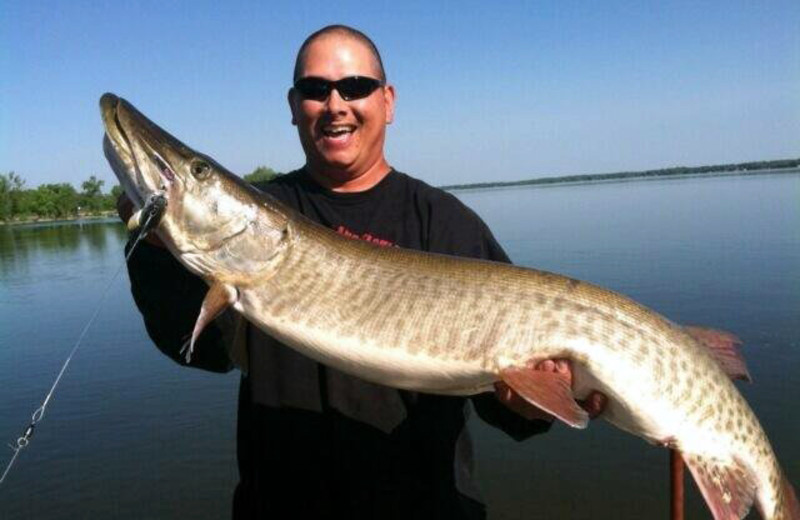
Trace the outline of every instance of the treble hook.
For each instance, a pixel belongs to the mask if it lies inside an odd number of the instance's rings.
[[[167,198],[162,192],[150,194],[144,206],[131,217],[128,222],[128,228],[132,231],[137,230],[136,240],[143,238],[153,229],[158,225],[163,215],[167,205]]]

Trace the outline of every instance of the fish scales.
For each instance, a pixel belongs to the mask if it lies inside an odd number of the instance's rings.
[[[665,438],[662,431],[642,431],[643,424],[656,418],[631,417],[633,410],[652,409],[660,416],[679,415],[691,402],[693,413],[684,414],[697,422],[676,420],[675,438],[696,436],[705,450],[712,441],[691,430],[694,425],[712,425],[717,443],[722,436],[724,442],[744,452],[747,445],[766,441],[764,434],[727,377],[709,355],[673,325],[630,300],[591,285],[509,266],[497,285],[489,285],[485,280],[498,272],[483,273],[484,262],[474,261],[477,273],[463,268],[456,276],[446,275],[451,259],[398,250],[389,255],[365,255],[375,250],[351,241],[334,258],[317,252],[314,245],[305,249],[305,266],[287,263],[286,271],[317,272],[332,270],[329,287],[314,287],[317,302],[304,301],[306,314],[338,314],[338,319],[349,324],[336,329],[342,336],[329,335],[330,350],[357,338],[362,349],[398,350],[422,365],[426,358],[471,362],[488,373],[497,370],[497,359],[504,356],[518,362],[555,357],[573,358],[602,383],[596,387],[612,396],[607,419],[656,443]],[[343,299],[337,299],[345,279],[359,287],[358,292],[377,295],[370,300],[341,312]],[[407,388],[446,392],[450,389],[430,386],[425,381],[406,379],[394,382]],[[411,295],[416,297],[417,315],[398,311]],[[764,467],[771,454],[765,448],[748,465]],[[298,294],[297,288],[280,286],[281,270],[274,282],[279,293]],[[407,260],[416,267],[398,277],[396,264]],[[377,282],[384,277],[398,280],[398,286],[387,290]],[[483,349],[473,350],[475,336],[458,331],[477,330]],[[687,377],[674,377],[674,367],[692,367]],[[536,300],[538,305],[519,308],[512,303],[521,300]],[[308,331],[284,339],[301,344]],[[336,359],[371,356],[363,352],[355,356],[341,352]],[[467,390],[457,378],[453,391],[460,394]],[[411,327],[430,333],[425,338],[411,333]],[[363,330],[373,341],[364,342],[355,331]],[[634,386],[638,391],[626,396],[619,389]],[[680,400],[682,388],[690,392],[688,400]],[[487,320],[484,309],[490,308],[496,313]],[[733,427],[730,416],[739,418]],[[286,274],[289,281],[299,277]],[[518,341],[526,336],[534,341]],[[410,345],[410,337],[420,344]],[[351,368],[346,362],[338,368]],[[269,299],[270,293],[258,293]],[[453,326],[440,327],[443,322]]]
[[[569,424],[583,428],[587,418],[574,411],[573,397],[582,398],[595,388],[609,397],[604,419],[653,443],[680,449],[716,520],[744,517],[754,501],[763,517],[770,520],[799,520],[800,507],[758,420],[703,340],[627,297],[593,285],[556,274],[503,264],[376,246],[343,237],[308,220],[242,182],[206,156],[193,151],[155,125],[125,101],[107,93],[100,101],[106,132],[105,151],[128,195],[139,205],[154,193],[162,193],[169,201],[157,233],[178,260],[209,283],[211,296],[203,304],[205,314],[214,315],[229,305],[272,336],[316,360],[371,381],[405,389],[445,394],[471,394],[489,389],[501,379],[533,403],[544,407]],[[529,369],[534,362],[563,357],[573,362],[574,384],[570,395],[561,395],[551,376]]]
[[[577,373],[591,373],[594,386],[611,397],[606,419],[655,443],[674,436],[678,447],[692,452],[691,442],[680,442],[681,437],[697,439],[698,449],[706,451],[720,441],[744,453],[750,444],[766,444],[766,438],[756,419],[714,360],[675,326],[631,300],[592,285],[536,271],[397,250],[388,255],[374,254],[376,249],[354,241],[338,243],[337,253],[323,252],[312,225],[307,240],[298,225],[297,238],[303,258],[293,262],[289,253],[285,267],[274,276],[272,286],[281,299],[298,294],[292,308],[302,308],[305,316],[336,315],[337,326],[323,328],[328,351],[343,350],[327,362],[344,370],[352,370],[352,363],[373,356],[369,350],[391,350],[402,353],[393,359],[401,366],[423,366],[426,360],[437,360],[436,368],[426,371],[422,378],[406,377],[389,382],[399,387],[443,393],[461,393],[482,391],[498,369],[498,358],[520,363],[556,357],[568,357],[578,362]],[[452,388],[439,386],[423,379],[432,376],[438,384],[443,374],[435,374],[442,361],[471,362],[470,379],[483,372],[474,385],[464,385],[463,378],[451,377]],[[295,322],[287,328],[265,321],[261,324],[301,350],[310,334],[299,315],[292,315]],[[744,457],[749,466],[765,468],[771,482],[777,482],[778,468],[771,450],[763,449],[754,457]],[[670,434],[651,426],[660,417],[672,417],[676,425]],[[314,273],[328,284],[294,285],[297,280],[310,279],[306,274]],[[696,429],[710,424],[715,434],[714,439]],[[370,379],[386,382],[387,374],[381,372]],[[271,292],[258,291],[257,298],[271,299]],[[414,265],[398,273],[397,264]],[[383,286],[382,279],[395,280],[395,285]],[[654,417],[643,417],[640,411],[649,409]],[[534,305],[514,305],[519,301],[534,301]],[[412,296],[415,310],[405,308]],[[309,356],[320,356],[313,350],[304,350]],[[627,388],[638,388],[634,393],[621,392]],[[273,314],[266,303],[263,314]]]

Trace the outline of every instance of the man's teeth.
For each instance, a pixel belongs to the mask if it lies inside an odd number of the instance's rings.
[[[336,127],[327,127],[323,128],[323,132],[326,136],[333,137],[341,136],[345,134],[350,133],[355,129],[350,126],[338,126]]]

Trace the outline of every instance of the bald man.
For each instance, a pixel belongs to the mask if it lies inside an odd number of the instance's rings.
[[[212,371],[231,370],[225,347],[244,341],[250,369],[241,379],[237,440],[240,481],[234,496],[233,518],[484,519],[486,514],[473,478],[472,448],[466,425],[470,400],[481,418],[519,440],[547,430],[553,418],[520,399],[507,387],[498,384],[496,393],[463,398],[402,391],[358,379],[299,355],[232,313],[223,316],[201,336],[190,365]],[[317,222],[355,240],[365,240],[383,247],[399,247],[506,262],[510,261],[481,219],[453,196],[392,168],[384,154],[386,128],[394,119],[395,89],[388,82],[378,49],[366,35],[348,26],[328,26],[308,36],[298,52],[288,102],[306,159],[304,167],[258,187]],[[207,287],[155,243],[145,245],[132,256],[129,266],[133,294],[152,339],[162,351],[181,364],[183,339],[191,329]],[[549,360],[534,368],[571,373],[568,363]],[[602,396],[594,395],[585,406],[593,416],[603,409]],[[343,312],[354,302],[341,301]]]

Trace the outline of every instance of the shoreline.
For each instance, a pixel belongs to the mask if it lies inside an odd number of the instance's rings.
[[[800,174],[800,167],[792,166],[784,168],[769,168],[754,170],[740,170],[704,172],[693,172],[677,173],[673,172],[630,174],[625,173],[574,175],[554,177],[547,177],[516,181],[485,182],[437,186],[442,190],[451,191],[468,191],[522,187],[554,187],[646,181],[725,177],[745,177],[776,174]],[[14,226],[39,224],[73,223],[83,221],[91,221],[116,217],[116,211],[111,210],[95,215],[83,215],[65,218],[34,218],[6,221],[0,221],[0,226]]]
[[[442,190],[453,191],[491,189],[527,186],[545,187],[554,186],[618,183],[623,182],[632,182],[658,180],[676,180],[680,179],[725,177],[739,176],[743,177],[760,175],[800,173],[800,168],[794,166],[785,168],[769,168],[757,170],[718,171],[712,172],[697,172],[629,175],[624,173],[616,174],[599,174],[552,177],[547,177],[517,181],[482,182],[476,183],[438,186]]]
[[[112,218],[116,216],[116,211],[109,211],[107,212],[95,215],[83,215],[74,217],[62,218],[46,218],[24,219],[9,221],[0,221],[0,226],[11,226],[35,224],[73,223],[83,221],[91,221],[103,219]]]

